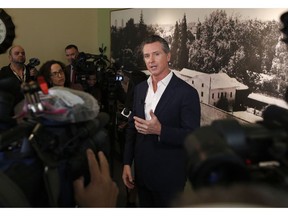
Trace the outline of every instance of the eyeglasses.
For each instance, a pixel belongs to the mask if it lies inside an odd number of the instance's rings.
[[[59,71],[51,72],[50,76],[51,74],[51,77],[59,77],[60,75],[60,77],[64,75],[64,72],[61,68]]]

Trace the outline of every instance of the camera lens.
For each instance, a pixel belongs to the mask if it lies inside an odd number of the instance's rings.
[[[123,81],[123,79],[124,79],[122,75],[118,74],[117,74],[115,78],[115,81]]]

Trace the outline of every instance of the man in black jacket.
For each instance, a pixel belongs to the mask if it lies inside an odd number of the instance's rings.
[[[14,107],[20,102],[24,99],[24,95],[21,89],[21,87],[22,83],[26,82],[27,83],[34,79],[34,77],[31,72],[36,68],[30,68],[25,65],[26,58],[25,51],[21,46],[17,45],[10,48],[8,57],[10,62],[9,65],[2,67],[0,73],[0,80],[5,80],[9,80],[10,86],[9,92],[13,95],[14,99],[13,106],[13,110],[11,110],[11,117],[15,114],[14,111]]]
[[[125,185],[130,189],[137,187],[140,207],[169,207],[178,194],[184,191],[186,180],[186,162],[184,144],[184,140],[188,134],[200,126],[200,105],[198,93],[194,88],[176,76],[169,68],[169,63],[171,56],[168,43],[161,37],[155,35],[146,39],[142,44],[142,51],[145,63],[147,68],[151,74],[147,81],[142,82],[135,87],[132,112],[129,117],[124,154],[124,165],[122,177]],[[135,183],[132,174],[131,166],[134,160],[135,166]]]

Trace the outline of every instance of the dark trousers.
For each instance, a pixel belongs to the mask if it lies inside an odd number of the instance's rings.
[[[139,202],[139,207],[171,207],[172,202],[175,200],[180,193],[179,191],[152,191],[148,189],[144,186],[137,186]]]

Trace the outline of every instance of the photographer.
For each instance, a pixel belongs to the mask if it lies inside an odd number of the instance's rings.
[[[18,45],[15,45],[9,49],[9,53],[8,57],[10,62],[9,65],[5,66],[1,68],[0,76],[0,80],[9,80],[10,86],[9,85],[10,91],[13,94],[14,100],[12,108],[10,112],[10,117],[14,116],[15,114],[14,109],[16,105],[24,99],[24,96],[21,90],[21,84],[23,83],[27,83],[34,79],[35,74],[37,70],[33,67],[31,68],[26,65],[25,66],[26,58],[26,54],[24,48]],[[12,125],[16,125],[16,121],[15,120]]]
[[[121,77],[121,84],[117,91],[118,106],[117,119],[117,134],[120,150],[120,157],[122,161],[123,159],[125,141],[125,137],[126,129],[128,125],[128,118],[132,110],[134,91],[136,85],[147,79],[147,75],[143,72],[139,70],[135,62],[130,58],[123,58],[123,60],[117,63],[119,68],[117,72]],[[136,207],[137,192],[136,188],[130,189],[126,187],[126,192],[127,196],[126,201],[126,207]]]
[[[121,151],[121,155],[122,157],[124,151],[125,137],[125,130],[127,126],[128,120],[129,115],[132,109],[134,92],[135,86],[145,80],[147,80],[147,75],[143,72],[138,69],[136,63],[135,63],[129,59],[121,62],[122,64],[117,72],[121,77],[122,75],[121,82],[121,88],[120,85],[117,91],[117,98],[119,103],[118,105],[120,109],[118,113],[117,112],[118,122],[118,132],[119,142]]]
[[[66,67],[66,71],[67,81],[68,79],[70,83],[73,84],[76,82],[76,70],[73,66],[74,62],[77,58],[79,54],[79,51],[77,46],[73,44],[72,44],[65,46],[65,55],[69,64]]]
[[[101,103],[102,99],[102,93],[101,88],[97,79],[97,71],[90,71],[87,76],[86,81],[86,85],[84,87],[84,91],[88,93],[89,93],[94,96],[97,100],[100,106],[101,107],[102,107]]]
[[[85,83],[82,82],[82,76],[81,78],[82,73],[81,69],[78,66],[78,60],[82,58],[81,54],[83,54],[79,52],[78,47],[74,44],[70,44],[65,47],[65,53],[68,63],[65,68],[65,74],[67,82],[68,83],[70,88],[78,90],[84,90],[85,88]]]

